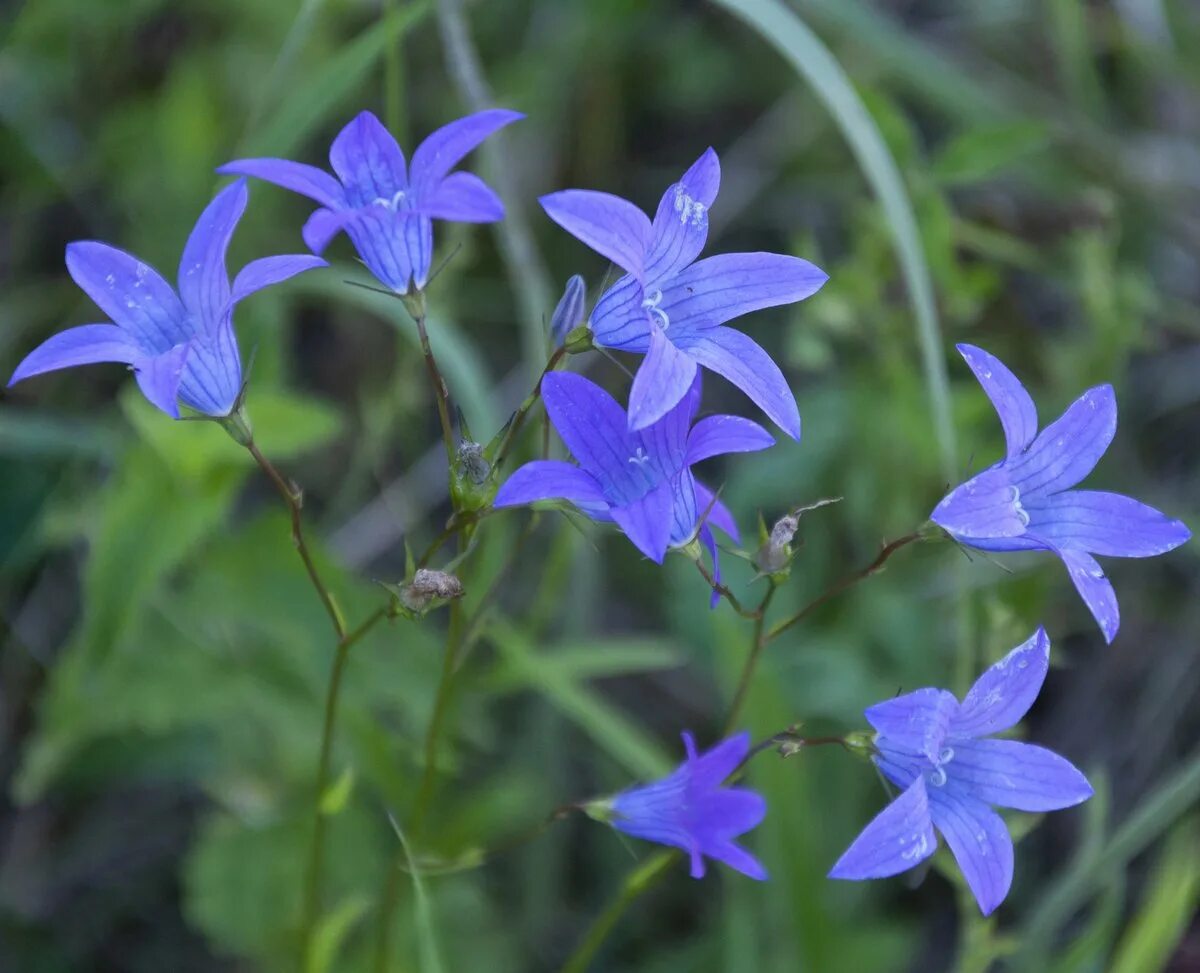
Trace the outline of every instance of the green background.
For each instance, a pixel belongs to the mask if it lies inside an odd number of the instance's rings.
[[[826,496],[844,500],[806,515],[794,573],[774,603],[781,616],[873,557],[880,541],[918,528],[949,483],[1000,455],[1000,426],[952,344],[978,342],[1013,366],[1049,421],[1090,384],[1113,382],[1121,408],[1117,440],[1087,485],[1129,493],[1195,525],[1200,474],[1200,11],[1187,0],[982,0],[978,2],[505,0],[461,4],[332,0],[32,0],[0,10],[0,374],[55,330],[100,318],[62,267],[68,240],[98,238],[131,250],[170,276],[223,160],[269,153],[321,164],[332,135],[362,107],[383,116],[406,147],[489,96],[530,116],[466,164],[504,191],[516,232],[529,228],[532,254],[490,228],[438,225],[438,254],[457,253],[430,292],[432,344],[474,435],[488,439],[525,394],[544,357],[543,325],[568,274],[584,273],[594,301],[607,267],[541,215],[535,196],[570,185],[615,191],[652,211],[660,192],[710,144],[722,155],[723,190],[711,213],[710,251],[758,249],[803,254],[832,275],[813,299],[741,322],[785,367],[804,417],[804,440],[706,469],[753,543],[755,521]],[[154,413],[119,366],[97,366],[29,381],[0,397],[0,969],[27,971],[225,971],[289,969],[331,637],[269,485],[220,429]],[[617,971],[1187,970],[1200,963],[1200,692],[1198,568],[1194,544],[1152,561],[1108,561],[1124,621],[1110,648],[1051,557],[986,559],[937,543],[902,550],[887,568],[770,646],[743,721],[760,738],[800,720],[812,736],[860,728],[862,708],[903,688],[954,686],[1046,624],[1054,667],[1024,729],[1087,771],[1097,797],[1045,820],[1017,815],[1016,883],[994,919],[981,920],[951,867],[863,886],[825,880],[830,864],[886,799],[870,767],[832,747],[755,761],[748,782],[768,796],[770,815],[748,841],[772,874],[761,886],[719,867],[696,883],[679,864],[618,923],[592,968]],[[514,555],[524,513],[489,519],[465,578],[470,612],[500,572],[499,588],[457,692],[423,859],[441,863],[401,882],[388,956],[390,970],[557,970],[649,847],[576,816],[474,868],[475,850],[519,838],[556,806],[651,778],[681,757],[680,729],[714,740],[750,635],[728,606],[708,613],[704,584],[683,557],[656,568],[621,538],[546,515]],[[396,303],[344,284],[363,275],[343,238],[330,251],[336,265],[252,298],[237,313],[243,354],[254,356],[249,406],[263,450],[304,487],[309,528],[348,615],[361,618],[404,573],[404,539],[421,550],[448,513],[435,416],[411,326]],[[413,799],[440,661],[444,615],[380,629],[352,651],[337,742],[325,906],[313,970],[373,970],[383,876],[402,850],[387,813],[403,821]],[[256,183],[230,261],[298,250],[310,203]],[[708,381],[704,408],[758,416],[736,389]],[[623,395],[628,381],[614,365],[591,355],[589,373]],[[476,77],[454,29],[458,10],[483,69]],[[754,602],[749,570],[728,558],[731,586]]]

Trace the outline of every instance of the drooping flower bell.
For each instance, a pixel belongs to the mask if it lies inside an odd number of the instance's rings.
[[[641,552],[661,564],[669,547],[684,545],[697,535],[711,552],[718,581],[717,548],[710,524],[737,540],[737,525],[727,507],[691,474],[691,465],[724,453],[764,450],[775,442],[763,428],[746,418],[724,415],[709,416],[692,425],[700,400],[700,381],[696,375],[687,395],[657,422],[640,431],[630,431],[625,411],[608,393],[581,375],[553,371],[542,380],[542,395],[552,424],[579,465],[553,460],[532,461],[514,471],[500,488],[493,503],[497,508],[548,500],[566,500],[596,521],[615,522]]]
[[[607,802],[605,816],[618,831],[639,838],[680,849],[690,856],[690,876],[701,879],[706,871],[704,857],[719,861],[752,878],[765,881],[767,872],[758,859],[732,840],[756,828],[766,815],[766,803],[762,796],[748,789],[723,786],[728,777],[743,763],[749,753],[750,739],[748,732],[732,736],[700,756],[691,733],[682,733],[687,758],[675,771],[663,779],[626,790]]]

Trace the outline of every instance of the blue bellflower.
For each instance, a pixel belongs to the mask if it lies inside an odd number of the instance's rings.
[[[707,240],[708,213],[718,193],[720,170],[717,154],[711,148],[663,195],[652,223],[636,205],[608,193],[569,189],[540,198],[546,213],[564,229],[627,272],[599,300],[590,318],[595,344],[645,355],[630,392],[629,429],[639,431],[659,420],[685,396],[700,365],[733,382],[794,440],[800,437],[800,419],[795,399],[780,369],[758,343],[724,323],[753,311],[798,301],[818,291],[828,276],[806,260],[773,253],[730,253],[697,260]]]
[[[553,460],[532,461],[515,470],[498,491],[493,505],[501,508],[544,500],[566,500],[596,521],[615,522],[641,552],[661,564],[669,547],[686,544],[697,534],[710,551],[718,579],[716,544],[709,523],[738,540],[737,526],[728,508],[692,476],[691,465],[720,454],[763,450],[775,442],[767,432],[751,420],[727,415],[708,416],[692,426],[701,398],[698,375],[682,400],[656,423],[640,431],[630,432],[625,411],[608,393],[581,375],[554,371],[543,378],[542,391],[546,409],[554,427],[579,465]]]
[[[1028,392],[1004,364],[982,349],[964,344],[957,346],[999,414],[1008,447],[1005,458],[953,490],[936,507],[930,517],[961,543],[990,552],[1049,550],[1062,559],[1075,586],[1103,631],[1106,641],[1111,642],[1119,629],[1119,610],[1114,590],[1093,556],[1148,557],[1168,552],[1191,538],[1189,529],[1181,522],[1131,498],[1113,493],[1071,489],[1091,472],[1110,444],[1117,426],[1116,402],[1112,386],[1104,385],[1089,389],[1039,435],[1036,408]]]
[[[950,692],[929,687],[877,704],[864,712],[875,731],[876,766],[902,793],[865,828],[829,873],[832,878],[858,880],[888,877],[909,870],[933,854],[937,846],[936,828],[945,839],[984,915],[990,914],[1006,898],[1013,876],[1013,845],[1006,826],[992,806],[1035,812],[1063,809],[1086,801],[1094,792],[1084,776],[1067,760],[1041,747],[1013,740],[987,738],[1013,726],[1025,715],[1039,693],[1047,671],[1050,645],[1043,628],[982,674],[961,703]]]
[[[691,857],[691,877],[700,878],[705,874],[704,856],[719,861],[752,878],[764,880],[767,874],[761,862],[732,840],[754,828],[765,818],[766,802],[759,794],[744,789],[722,787],[723,782],[745,761],[750,745],[749,733],[742,733],[729,738],[702,755],[698,755],[692,734],[684,732],[683,738],[688,758],[671,774],[662,780],[624,791],[612,800],[613,826],[625,834],[681,849]]]
[[[496,222],[505,216],[502,201],[479,177],[467,172],[450,172],[463,158],[497,130],[524,116],[517,112],[497,109],[480,112],[450,123],[431,134],[415,151],[410,166],[397,142],[372,112],[364,111],[342,129],[330,148],[330,162],[337,178],[314,166],[275,158],[241,159],[221,166],[217,171],[256,177],[309,197],[321,205],[303,226],[303,238],[314,253],[322,254],[335,234],[345,230],[367,268],[380,282],[397,293],[424,288],[430,271],[433,247],[432,219],[474,223]]]
[[[71,277],[113,322],[80,325],[52,336],[20,362],[8,385],[42,373],[85,364],[108,362],[130,365],[143,393],[152,404],[175,419],[179,417],[178,399],[200,413],[215,417],[227,416],[236,405],[242,386],[241,363],[232,318],[233,307],[248,295],[310,269],[327,265],[320,258],[309,255],[272,256],[252,261],[243,268],[230,286],[225,264],[226,249],[248,202],[245,180],[239,180],[217,194],[201,215],[187,242],[180,265],[177,292],[155,270],[127,252],[93,241],[73,242],[66,249],[66,265]]]

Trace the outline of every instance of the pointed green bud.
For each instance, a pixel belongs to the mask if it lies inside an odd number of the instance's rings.
[[[585,324],[575,328],[567,334],[563,343],[564,350],[570,354],[577,354],[589,351],[595,347],[593,342],[592,333],[589,327]]]
[[[226,416],[215,419],[237,443],[244,447],[248,447],[253,440],[251,423],[244,407],[239,400],[239,404]]]
[[[856,731],[845,735],[844,740],[844,745],[851,752],[865,759],[870,759],[878,753],[874,743],[875,735],[874,731]]]
[[[603,824],[611,825],[616,818],[616,814],[613,804],[613,797],[600,798],[578,805],[579,809],[591,819]]]
[[[410,287],[410,290],[399,296],[409,314],[415,319],[424,317],[426,313],[426,304],[424,291],[420,289],[414,289]]]

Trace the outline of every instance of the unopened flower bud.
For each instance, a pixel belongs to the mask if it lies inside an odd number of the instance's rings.
[[[550,319],[550,334],[552,343],[556,347],[561,346],[569,333],[578,327],[583,322],[586,290],[583,278],[579,275],[574,275],[568,279],[563,293]]]
[[[411,580],[399,586],[396,590],[399,600],[404,609],[415,614],[422,614],[444,602],[462,597],[464,590],[462,583],[457,577],[446,572],[424,568],[417,570]]]

